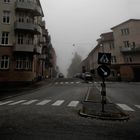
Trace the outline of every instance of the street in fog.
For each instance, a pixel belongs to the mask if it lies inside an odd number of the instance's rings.
[[[47,139],[61,139],[83,139],[81,140],[90,139],[100,139],[106,140],[111,139],[130,140],[134,139],[136,140],[140,138],[139,130],[140,128],[140,110],[139,106],[136,107],[135,105],[140,105],[140,95],[136,94],[139,88],[139,83],[107,83],[107,97],[115,104],[117,103],[124,104],[132,108],[134,111],[124,111],[131,115],[130,120],[124,121],[99,120],[91,118],[86,118],[79,115],[79,111],[82,107],[82,103],[84,100],[88,90],[88,88],[93,86],[93,83],[86,83],[81,80],[77,79],[69,79],[64,78],[60,79],[57,79],[47,84],[43,81],[42,85],[35,90],[34,89],[27,91],[21,95],[20,94],[16,97],[11,97],[5,100],[0,101],[0,138],[4,140],[9,139],[17,140],[22,139]],[[98,89],[100,84],[96,82],[95,85]],[[132,99],[131,94],[138,98]],[[127,97],[124,95],[128,95]]]

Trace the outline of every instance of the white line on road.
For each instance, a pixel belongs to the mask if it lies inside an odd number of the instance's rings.
[[[136,107],[140,109],[140,105],[135,105]]]
[[[59,106],[65,101],[63,100],[59,100],[57,101],[51,105],[55,106]]]
[[[71,101],[68,105],[68,107],[76,107],[79,103],[79,101]]]
[[[14,101],[8,101],[4,102],[0,102],[0,105],[4,105],[12,102]]]
[[[119,107],[126,111],[136,111],[132,109],[132,108],[125,104],[117,104]]]
[[[63,84],[63,82],[60,82],[60,84]]]
[[[59,83],[57,82],[54,84],[57,85]]]
[[[39,100],[35,99],[33,100],[31,100],[22,104],[23,105],[28,105],[33,103]]]
[[[74,84],[74,82],[71,82],[71,84]]]
[[[50,100],[44,100],[40,102],[35,105],[44,105],[52,101]]]
[[[76,82],[76,84],[79,84],[81,82]]]
[[[10,105],[14,105],[25,102],[27,100],[21,100],[13,103],[7,104]]]
[[[68,84],[68,82],[65,82],[65,84]]]

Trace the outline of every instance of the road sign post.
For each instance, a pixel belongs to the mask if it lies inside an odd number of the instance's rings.
[[[110,65],[111,63],[111,54],[109,53],[99,53],[98,56],[98,64],[103,64],[101,65],[97,68],[97,71],[99,75],[102,79],[101,87],[102,87],[101,93],[101,97],[102,111],[103,113],[105,111],[104,106],[106,103],[106,91],[105,78],[109,76],[110,74],[110,69],[105,65]]]

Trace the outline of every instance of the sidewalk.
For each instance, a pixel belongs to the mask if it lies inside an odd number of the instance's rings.
[[[102,112],[101,98],[101,94],[99,90],[93,85],[93,87],[89,87],[86,97],[83,103],[83,107],[80,111],[80,115],[86,117],[90,117],[99,119],[108,120],[127,120],[129,119],[129,115],[124,112],[114,104],[110,102],[107,99],[106,105],[105,103],[104,110],[106,111]]]

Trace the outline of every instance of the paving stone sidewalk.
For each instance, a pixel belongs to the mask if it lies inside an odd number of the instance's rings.
[[[113,103],[108,101],[108,99],[104,107],[104,112],[102,112],[101,95],[100,91],[95,87],[95,85],[92,86],[94,87],[89,87],[89,89],[87,93],[87,95],[83,103],[83,107],[80,111],[80,115],[87,117],[98,118],[96,119],[111,120],[127,120],[129,119],[129,115],[124,112]]]

